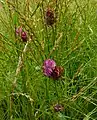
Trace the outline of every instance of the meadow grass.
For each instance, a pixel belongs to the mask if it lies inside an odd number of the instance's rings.
[[[95,0],[30,0],[0,0],[0,120],[97,120],[97,1]],[[59,80],[54,80],[43,75],[42,66],[45,59],[51,59],[55,60],[58,66],[62,66],[64,68],[64,72],[62,76]],[[51,8],[55,13],[56,21],[53,26],[48,26],[45,21],[45,13],[47,8]],[[28,42],[23,42],[21,38],[16,35],[16,30],[20,25],[27,32],[28,38]],[[53,107],[57,104],[61,104],[63,107],[62,111],[56,112]]]

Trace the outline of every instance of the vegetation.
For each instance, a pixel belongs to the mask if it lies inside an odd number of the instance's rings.
[[[0,120],[97,120],[97,1],[95,0],[0,0]],[[48,59],[51,59],[55,61],[58,67],[54,71],[53,77],[56,78],[56,74],[58,79],[53,79],[49,76],[45,76],[43,72],[43,62]],[[60,71],[62,68],[62,76]]]

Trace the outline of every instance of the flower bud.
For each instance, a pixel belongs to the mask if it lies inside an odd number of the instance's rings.
[[[58,80],[62,75],[64,70],[63,67],[59,66],[56,66],[56,65],[55,61],[51,59],[48,59],[44,61],[43,65],[42,69],[43,67],[43,72],[45,76],[49,77],[55,80]]]
[[[20,25],[20,27],[16,29],[16,35],[22,36],[21,35],[22,31],[22,27]]]
[[[27,33],[26,32],[22,32],[21,35],[21,39],[22,37],[23,42],[27,42]]]

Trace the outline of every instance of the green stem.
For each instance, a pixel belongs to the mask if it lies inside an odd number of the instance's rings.
[[[57,88],[57,84],[58,85],[56,80],[54,81],[56,94],[58,102],[59,104],[59,96]]]

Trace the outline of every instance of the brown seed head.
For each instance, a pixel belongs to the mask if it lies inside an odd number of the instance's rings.
[[[59,104],[56,104],[54,107],[55,112],[63,111],[64,109],[63,105]]]
[[[55,66],[55,68],[54,68],[52,73],[51,76],[54,80],[56,80],[62,76],[60,75],[62,75],[64,70],[63,67],[59,66]]]
[[[47,9],[46,14],[45,12],[45,16],[46,24],[52,26],[55,22],[54,11],[50,9]]]

